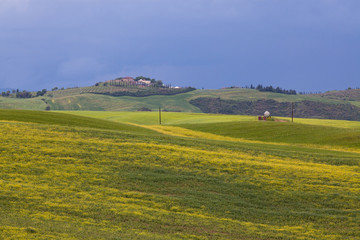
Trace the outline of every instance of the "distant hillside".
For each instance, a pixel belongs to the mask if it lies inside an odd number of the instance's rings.
[[[321,94],[305,95],[292,95],[269,92],[263,92],[252,89],[235,88],[212,90],[195,90],[186,88],[178,89],[161,89],[134,87],[110,86],[93,86],[89,87],[73,88],[46,92],[44,96],[26,99],[20,99],[5,97],[0,97],[0,108],[10,109],[51,110],[58,110],[123,111],[136,111],[144,109],[155,111],[160,107],[165,111],[180,112],[239,114],[261,115],[264,111],[268,110],[275,116],[290,116],[289,106],[293,101],[295,104],[295,117],[360,120],[359,116],[360,100],[360,90],[333,91]]]
[[[266,110],[271,112],[276,116],[289,117],[292,113],[292,102],[278,102],[273,99],[252,101],[226,100],[219,98],[198,98],[190,101],[190,103],[200,108],[203,112],[208,113],[234,114],[243,115],[261,115]],[[295,117],[310,118],[349,120],[360,120],[360,107],[357,107],[350,104],[332,104],[306,100],[304,101],[294,103],[294,113]]]
[[[331,91],[319,94],[315,94],[318,96],[330,99],[342,100],[347,101],[360,101],[360,89],[347,89],[349,90],[337,91]]]

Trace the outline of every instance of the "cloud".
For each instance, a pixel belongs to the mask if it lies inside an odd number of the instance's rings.
[[[104,67],[102,64],[95,59],[91,58],[75,58],[77,59],[72,59],[64,62],[60,64],[58,71],[58,72],[61,76],[74,78],[72,77],[86,76],[96,74],[102,71]]]
[[[200,86],[243,85],[237,82],[231,83],[236,79],[245,79],[246,83],[260,83],[273,80],[300,85],[293,76],[304,76],[310,83],[321,78],[324,72],[332,71],[330,78],[343,81],[338,75],[345,72],[349,73],[349,79],[358,79],[359,71],[356,65],[360,51],[357,46],[360,32],[360,0],[181,0],[4,0],[0,0],[0,43],[1,59],[11,59],[11,63],[4,61],[0,62],[0,77],[21,87],[23,83],[46,84],[50,80],[60,86],[62,82],[78,80],[83,84],[93,84],[94,78],[98,81],[125,75],[145,75],[170,82],[175,81],[177,85],[189,85],[190,82],[203,81]]]
[[[14,13],[19,12],[19,13],[27,11],[27,10],[29,6],[30,0],[0,0],[0,13],[1,15],[7,13],[5,14],[10,14]]]
[[[229,86],[229,81],[233,80],[226,71],[226,67],[218,65],[172,65],[164,64],[160,65],[150,64],[148,65],[137,66],[135,65],[128,65],[124,66],[120,71],[106,77],[105,80],[109,79],[113,79],[117,77],[132,76],[132,77],[141,76],[149,77],[154,78],[173,85],[184,86],[182,87],[189,86],[200,88],[205,87],[210,88],[214,88],[219,87],[219,83],[222,87]],[[213,78],[217,81],[208,81]]]

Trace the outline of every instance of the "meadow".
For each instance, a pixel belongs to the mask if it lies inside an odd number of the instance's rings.
[[[201,89],[171,96],[156,95],[145,97],[135,97],[123,96],[117,97],[88,93],[95,90],[94,88],[99,88],[101,93],[103,87],[93,87],[90,92],[88,87],[83,88],[78,88],[54,91],[47,93],[53,96],[48,102],[52,110],[86,110],[97,111],[101,110],[112,111],[136,111],[143,107],[156,111],[160,105],[162,108],[170,111],[191,112],[198,113],[202,111],[197,107],[189,103],[193,99],[204,97],[220,98],[226,100],[255,101],[261,99],[272,99],[278,102],[297,102],[306,100],[311,101],[333,104],[339,104],[348,103],[358,106],[359,101],[349,101],[348,99],[340,98],[321,97],[320,95],[291,95],[268,92],[262,92],[252,89],[234,88],[210,90],[208,89]]]
[[[0,110],[0,213],[0,239],[360,239],[360,146],[360,126],[359,122],[309,120],[296,119],[297,123],[293,125],[287,122],[257,122],[255,117],[178,113],[164,113],[164,126],[157,125],[157,113],[87,112],[73,112],[78,115],[61,112],[51,112]],[[313,133],[313,138],[305,136]]]
[[[97,94],[93,94],[109,91],[109,87],[99,86],[79,87],[53,91],[48,91],[45,95],[29,99],[21,99],[0,97],[0,108],[11,109],[45,110],[48,105],[52,110],[79,111],[77,110],[104,111],[136,111],[142,108],[147,108],[156,111],[159,106],[169,111],[176,112],[191,112],[198,113],[202,112],[199,108],[189,103],[193,99],[204,97],[220,98],[224,100],[254,101],[262,99],[272,99],[278,102],[297,102],[306,100],[311,101],[333,104],[341,104],[348,103],[356,106],[360,106],[359,98],[337,97],[333,97],[330,93],[322,95],[291,95],[268,92],[261,92],[253,89],[233,88],[212,90],[206,89],[201,89],[185,93],[170,96],[162,95],[156,95],[145,97],[140,97],[120,96],[116,97],[107,95]],[[342,92],[333,94],[343,94]]]
[[[44,110],[46,106],[46,104],[40,99],[42,98],[36,98],[24,99],[14,98],[0,97],[0,109],[20,109],[39,110]]]

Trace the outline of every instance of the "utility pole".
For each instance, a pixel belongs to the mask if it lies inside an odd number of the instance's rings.
[[[294,116],[294,104],[292,101],[291,111],[292,109],[292,122],[293,124]]]
[[[159,124],[161,125],[162,124],[161,117],[161,107],[159,105]]]

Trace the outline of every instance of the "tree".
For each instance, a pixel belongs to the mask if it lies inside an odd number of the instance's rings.
[[[17,92],[16,94],[16,98],[31,98],[32,96],[31,92],[27,92],[25,89],[23,92]]]
[[[0,94],[4,97],[9,97],[10,95],[10,91],[6,91],[8,92],[2,92],[2,94]]]
[[[154,86],[155,87],[160,87],[158,88],[163,87],[164,84],[163,83],[161,80],[157,80],[159,81],[155,81]]]
[[[42,90],[37,92],[36,96],[44,96],[46,94],[47,90],[46,89],[42,89]]]

